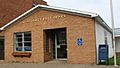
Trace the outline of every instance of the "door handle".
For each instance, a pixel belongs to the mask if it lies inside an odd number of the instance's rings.
[[[57,48],[60,48],[60,45],[57,45]]]
[[[66,50],[68,51],[68,47]]]

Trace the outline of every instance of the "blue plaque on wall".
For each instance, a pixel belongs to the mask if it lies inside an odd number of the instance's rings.
[[[78,38],[77,40],[77,44],[78,46],[82,46],[83,45],[83,41],[82,38]]]

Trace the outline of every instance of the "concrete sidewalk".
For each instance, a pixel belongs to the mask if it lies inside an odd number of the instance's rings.
[[[116,68],[116,67],[112,66],[98,65],[87,65],[73,64],[49,64],[35,63],[1,63],[0,66],[0,68]],[[118,68],[120,68],[120,67],[117,67]]]

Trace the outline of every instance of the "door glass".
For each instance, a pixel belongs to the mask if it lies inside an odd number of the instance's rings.
[[[67,58],[67,49],[66,51],[67,47],[66,43],[67,45],[66,40],[66,32],[64,31],[59,31],[57,35],[57,58]]]

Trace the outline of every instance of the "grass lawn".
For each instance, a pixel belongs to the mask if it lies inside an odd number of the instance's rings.
[[[111,65],[115,64],[114,63],[114,58],[110,58],[109,63]],[[120,66],[120,57],[116,57],[117,59],[116,58],[117,64],[118,65]]]
[[[114,57],[113,57],[109,59],[109,65],[114,65]],[[115,57],[117,58],[116,62],[117,60],[117,65],[119,65],[120,67],[120,57]],[[105,65],[106,63],[107,62],[102,62],[101,65]]]

